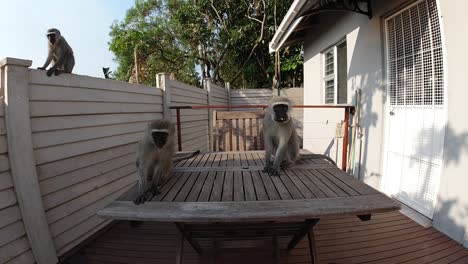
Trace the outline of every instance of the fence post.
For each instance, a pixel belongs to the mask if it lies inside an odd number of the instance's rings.
[[[226,82],[225,87],[227,91],[228,106],[230,107],[231,105],[231,90],[230,83],[228,82]],[[229,111],[231,111],[231,108],[229,108]]]
[[[4,76],[2,77],[4,93],[5,109],[5,122],[7,133],[8,154],[14,186],[24,225],[36,262],[42,264],[57,263],[58,259],[46,217],[39,185],[33,148],[30,114],[29,95],[29,71],[28,67],[33,63],[29,60],[23,60],[11,58],[5,58],[0,63],[0,68]]]
[[[210,151],[213,151],[213,147],[212,144],[213,140],[212,129],[212,118],[213,118],[211,109],[208,109],[208,147]],[[204,79],[204,87],[207,91],[207,105],[212,105],[211,91],[212,89],[212,80],[208,78],[206,79]]]
[[[164,118],[169,119],[167,120],[172,120],[170,106],[171,108],[171,92],[170,81],[171,83],[170,73],[158,73],[156,77],[156,82],[157,88],[160,88],[163,92],[163,112]]]

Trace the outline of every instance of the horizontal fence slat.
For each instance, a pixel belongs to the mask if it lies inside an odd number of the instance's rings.
[[[64,116],[42,117],[31,118],[31,125],[33,133],[35,132],[55,130],[75,128],[83,127],[107,125],[128,123],[145,122],[149,122],[163,117],[162,113],[149,113],[127,114],[112,113],[110,114],[84,115],[78,116]]]
[[[8,207],[17,203],[17,200],[16,195],[13,189],[14,188],[11,188],[7,189],[0,191],[0,209],[4,209],[4,208]]]
[[[19,208],[16,204],[15,206],[11,206],[7,208],[0,210],[0,228],[2,228],[17,221],[21,220],[21,216]]]
[[[116,113],[143,113],[148,112],[161,113],[163,109],[162,105],[150,104],[120,103],[91,102],[57,102],[35,101],[31,101],[30,104],[31,117],[50,116],[76,115],[97,114],[103,114],[107,113],[111,114]]]
[[[137,177],[136,173],[128,176],[123,177],[100,188],[89,192],[79,197],[61,205],[54,208],[46,212],[46,215],[49,223],[53,223],[64,217],[73,213],[79,210],[85,206],[106,196],[121,189],[129,187],[129,185],[133,185],[136,181]]]
[[[0,173],[0,190],[8,189],[9,188],[13,187],[13,182],[12,178],[11,173],[10,171],[7,171]]]
[[[66,173],[71,172],[78,170],[104,162],[127,154],[136,152],[136,143],[133,143],[124,145],[105,149],[98,150],[98,151],[60,160],[53,162],[37,166],[38,176],[40,181]]]
[[[140,94],[118,91],[101,90],[61,86],[39,85],[33,85],[30,86],[30,101],[78,101],[101,102],[112,102],[135,103],[162,104],[162,96],[157,95]]]
[[[11,260],[21,255],[21,254],[26,252],[31,248],[28,240],[26,236],[23,236],[1,247],[0,248],[0,260],[2,263],[6,263]],[[32,263],[35,261],[32,257],[28,262],[21,260],[21,263]]]
[[[57,255],[61,256],[78,245],[92,235],[105,227],[113,221],[110,220],[105,220],[93,228],[86,232],[82,235],[68,243],[64,246],[61,248],[57,250]]]
[[[24,226],[22,221],[18,221],[14,223],[4,227],[0,229],[0,247],[5,245],[10,242],[15,240],[15,239],[19,238],[25,234]]]
[[[46,132],[33,133],[33,145],[35,149],[40,148],[57,145],[82,141],[87,140],[100,138],[124,134],[139,132],[143,132],[147,125],[147,122],[140,122],[137,123],[113,125],[90,127],[83,128],[62,130]]]
[[[80,155],[104,149],[137,142],[142,137],[142,132],[128,134],[115,136],[113,136],[104,138],[96,139],[73,143],[55,146],[35,150],[36,163],[40,165],[41,164],[50,162],[62,159]]]
[[[64,188],[60,190],[53,193],[49,194],[43,196],[44,208],[47,210],[67,202],[95,189],[98,189],[110,183],[119,179],[127,176],[135,172],[136,170],[135,162],[133,161],[129,164],[124,164],[120,167],[116,169],[84,181]]]
[[[117,169],[121,167],[125,164],[134,164],[135,160],[135,153],[131,153],[120,157],[115,158],[99,163],[80,169],[41,181],[40,182],[41,191],[42,195],[46,195],[50,193],[55,192],[75,184],[83,182],[87,180],[92,179],[101,175],[112,171]]]

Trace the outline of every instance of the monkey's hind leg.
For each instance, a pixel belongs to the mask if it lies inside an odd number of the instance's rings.
[[[63,65],[63,71],[66,73],[72,73],[73,67],[74,69],[75,61],[74,56],[73,54],[69,54],[68,53],[67,58]]]
[[[74,65],[75,63],[73,54],[67,54],[62,66],[56,69],[54,73],[56,76],[61,74],[62,73],[71,73],[74,67]]]

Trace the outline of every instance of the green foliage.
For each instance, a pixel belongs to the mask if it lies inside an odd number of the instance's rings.
[[[174,73],[178,80],[200,86],[202,78],[210,78],[219,83],[230,81],[233,87],[247,87],[252,88],[271,87],[271,81],[274,74],[274,54],[268,54],[268,43],[275,33],[274,16],[274,4],[277,4],[277,21],[279,25],[293,0],[281,1],[270,0],[263,2],[259,0],[247,1],[204,0],[136,0],[134,7],[128,10],[124,20],[115,22],[111,27],[109,48],[114,53],[119,66],[113,73],[114,78],[127,81],[135,74],[135,52],[137,56],[141,83],[154,84],[156,74],[162,72]],[[282,86],[290,86],[293,79],[297,83],[302,82],[302,52],[300,46],[288,48],[281,52]]]

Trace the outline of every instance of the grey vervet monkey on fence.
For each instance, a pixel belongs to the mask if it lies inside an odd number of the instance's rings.
[[[58,75],[64,72],[67,73],[71,73],[74,67],[75,63],[74,55],[72,49],[65,39],[61,34],[59,30],[55,28],[52,28],[47,31],[48,47],[48,53],[47,58],[43,66],[37,68],[45,71],[51,62],[54,64],[49,68],[46,73],[49,77],[53,74]]]

